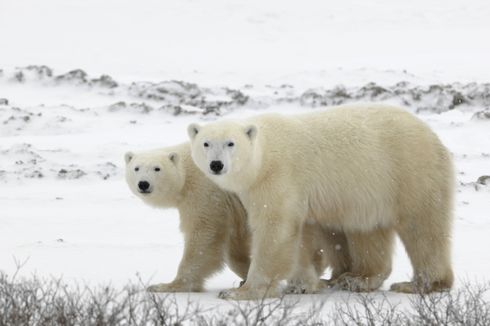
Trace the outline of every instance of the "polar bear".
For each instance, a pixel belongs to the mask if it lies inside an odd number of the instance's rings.
[[[249,253],[249,233],[246,222],[246,212],[238,198],[230,193],[221,190],[206,179],[193,163],[190,156],[189,143],[161,149],[137,153],[129,152],[125,154],[126,168],[126,180],[131,191],[148,205],[161,208],[177,208],[180,216],[180,228],[184,236],[184,252],[175,278],[171,283],[152,285],[147,290],[154,292],[199,292],[203,290],[204,283],[207,278],[221,269],[224,262],[242,279],[246,278],[250,262]]]
[[[131,191],[145,203],[155,207],[166,208],[173,207],[178,209],[180,216],[180,226],[184,236],[185,244],[184,253],[175,278],[171,283],[152,285],[147,290],[155,292],[202,292],[205,280],[222,267],[224,262],[242,279],[246,278],[250,263],[250,232],[247,225],[246,211],[236,195],[222,190],[205,176],[195,165],[191,157],[189,143],[170,147],[137,153],[129,152],[125,154],[126,168],[126,179]],[[350,268],[345,237],[342,233],[336,233],[311,223],[305,230],[300,247],[303,264],[295,270],[288,281],[286,291],[295,293],[300,292],[313,293],[325,285],[319,280],[326,268],[331,266],[333,279]]]
[[[450,153],[427,125],[404,109],[382,104],[355,104],[329,108],[318,112],[286,116],[279,114],[264,114],[242,121],[219,121],[203,126],[192,124],[188,127],[193,159],[198,167],[214,182],[223,189],[237,193],[248,212],[249,224],[252,231],[252,260],[245,284],[241,288],[224,292],[221,297],[239,299],[255,299],[264,295],[274,296],[277,281],[285,278],[297,262],[295,254],[301,228],[306,219],[314,219],[323,226],[345,233],[352,267],[350,271],[340,276],[335,282],[340,287],[354,291],[371,291],[379,288],[391,272],[391,262],[395,233],[401,238],[412,264],[414,272],[412,281],[392,284],[391,290],[408,293],[439,291],[452,287],[453,279],[450,257],[450,245],[454,176]]]

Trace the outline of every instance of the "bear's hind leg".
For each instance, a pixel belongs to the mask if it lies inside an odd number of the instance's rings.
[[[425,293],[448,290],[453,285],[453,274],[450,261],[450,217],[447,212],[442,209],[438,211],[434,209],[434,213],[429,216],[421,216],[417,218],[405,219],[401,219],[399,224],[396,228],[412,264],[414,272],[412,281],[392,284],[391,289],[393,291],[407,293]]]
[[[349,291],[360,292],[368,292],[378,289],[391,272],[391,266],[394,238],[394,230],[387,228],[380,228],[369,232],[346,232],[348,247],[352,262],[351,271],[343,274],[331,282],[333,285]]]

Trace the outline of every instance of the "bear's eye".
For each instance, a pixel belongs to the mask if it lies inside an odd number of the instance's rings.
[[[207,142],[206,141],[203,145],[205,146],[203,147],[209,147],[209,143]]]
[[[155,172],[159,172],[161,169],[159,167],[155,167],[154,170]]]
[[[233,142],[229,142],[228,145],[228,147],[233,147],[234,145],[234,143]]]
[[[134,169],[137,173],[139,171],[139,167],[137,167]]]

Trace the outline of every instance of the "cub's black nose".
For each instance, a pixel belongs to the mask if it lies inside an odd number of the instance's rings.
[[[150,186],[149,182],[145,181],[140,181],[138,184],[139,189],[143,191],[149,190],[148,189]]]
[[[210,168],[213,172],[218,173],[222,170],[224,166],[222,162],[220,161],[211,161],[210,166]]]

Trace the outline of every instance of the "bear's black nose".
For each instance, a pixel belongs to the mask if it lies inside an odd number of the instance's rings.
[[[145,181],[140,181],[138,184],[139,189],[143,191],[149,190],[148,189],[150,186],[149,182]]]
[[[222,170],[224,166],[222,162],[220,161],[211,161],[210,166],[210,168],[213,172],[218,173]]]

